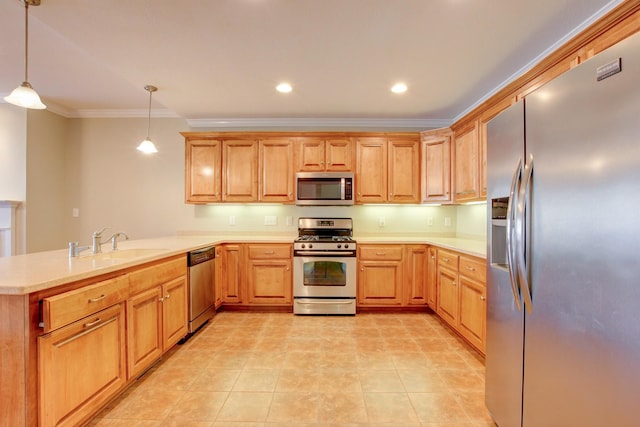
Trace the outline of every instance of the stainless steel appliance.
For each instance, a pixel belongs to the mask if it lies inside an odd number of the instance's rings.
[[[298,228],[299,236],[294,242],[294,314],[356,314],[356,243],[352,238],[352,218],[303,218],[298,219]]]
[[[638,261],[640,194],[640,35],[636,35],[601,53],[539,89],[491,121],[488,126],[488,259],[486,402],[491,415],[500,427],[579,426],[638,426],[637,404],[640,391],[640,265]]]
[[[353,205],[354,201],[353,186],[354,174],[349,172],[298,172],[296,175],[296,204],[310,206],[335,205]]]
[[[189,333],[193,333],[211,318],[215,313],[215,296],[214,292],[215,284],[215,247],[207,247],[188,253],[189,309]]]

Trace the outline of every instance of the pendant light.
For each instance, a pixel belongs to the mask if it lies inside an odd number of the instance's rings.
[[[138,150],[143,152],[147,154],[157,153],[158,151],[154,144],[149,137],[150,126],[151,112],[151,103],[152,93],[158,90],[157,87],[151,85],[147,85],[143,88],[149,92],[149,99],[148,118],[148,122],[147,137],[141,142],[137,148]]]
[[[11,92],[11,94],[3,98],[8,103],[26,108],[37,109],[44,109],[47,107],[41,102],[40,98],[28,81],[28,11],[29,5],[36,6],[40,5],[40,0],[20,0],[24,2],[25,8],[25,78],[23,83]]]

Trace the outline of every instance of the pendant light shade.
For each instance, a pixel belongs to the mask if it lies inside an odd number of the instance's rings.
[[[151,105],[152,93],[158,90],[156,86],[148,85],[144,87],[149,93],[148,123],[147,133],[147,137],[138,145],[137,149],[147,154],[157,153],[158,151],[154,144],[150,139],[149,135],[150,127],[151,109]]]
[[[36,6],[40,5],[40,0],[23,0],[25,5],[25,78],[23,83],[11,92],[11,94],[3,98],[8,103],[26,108],[35,109],[44,109],[47,107],[41,102],[40,98],[28,81],[28,11],[29,5]]]

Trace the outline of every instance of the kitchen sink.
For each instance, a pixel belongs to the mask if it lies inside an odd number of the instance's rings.
[[[130,249],[120,249],[112,251],[95,254],[91,254],[79,257],[90,259],[105,260],[130,259],[159,254],[166,251],[168,250],[166,249],[148,248],[134,248]]]

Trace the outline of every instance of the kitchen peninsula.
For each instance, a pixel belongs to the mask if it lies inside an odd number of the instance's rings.
[[[0,258],[0,340],[2,344],[0,397],[10,410],[4,413],[0,425],[73,425],[88,419],[144,371],[136,367],[131,353],[139,342],[146,341],[150,337],[133,334],[131,329],[133,296],[156,292],[167,304],[153,323],[161,355],[187,333],[181,327],[186,321],[186,255],[188,251],[211,245],[276,244],[290,244],[294,236],[284,233],[271,235],[179,236],[121,242],[119,250],[69,259],[67,249]],[[435,248],[452,250],[479,258],[484,257],[484,241],[451,238],[355,236],[364,244],[420,244]],[[71,371],[75,380],[72,394],[64,392],[65,383],[57,380]],[[172,316],[178,316],[178,322],[165,322]],[[83,367],[82,360],[91,360],[91,366]]]

